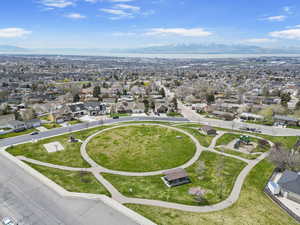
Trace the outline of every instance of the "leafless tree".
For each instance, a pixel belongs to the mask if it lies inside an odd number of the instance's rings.
[[[283,170],[287,169],[291,170],[296,171],[300,168],[300,153],[297,151],[292,150],[294,149],[289,150],[284,148],[280,143],[275,143],[275,144],[272,148],[269,156],[269,160],[276,165],[279,169]]]

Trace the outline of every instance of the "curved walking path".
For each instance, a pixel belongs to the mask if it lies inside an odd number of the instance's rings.
[[[188,136],[194,143],[196,147],[196,151],[194,155],[189,161],[182,165],[175,168],[184,168],[185,168],[189,167],[195,163],[199,158],[201,154],[205,149],[203,146],[201,146],[197,139],[192,135],[186,131],[182,130],[178,128],[168,126],[160,124],[154,124],[140,123],[136,124],[132,124],[120,125],[105,129],[98,132],[97,132],[89,137],[82,143],[80,151],[82,156],[86,162],[87,161],[92,167],[94,167],[98,168],[100,172],[110,173],[113,174],[127,176],[150,176],[159,175],[163,173],[169,169],[147,172],[133,172],[119,171],[108,169],[100,165],[93,160],[88,154],[86,148],[88,144],[92,139],[100,134],[110,130],[115,129],[122,127],[135,126],[139,126],[146,125],[153,126],[153,125],[162,127],[174,130],[184,134]],[[174,168],[170,168],[170,169],[174,169]]]
[[[126,203],[155,206],[168,208],[191,212],[211,212],[221,210],[231,206],[233,204],[238,200],[244,181],[251,170],[260,162],[268,156],[268,152],[262,154],[257,158],[253,160],[249,160],[241,157],[214,150],[217,141],[224,133],[236,133],[234,132],[220,132],[212,141],[208,148],[203,147],[195,137],[186,131],[177,128],[159,124],[148,124],[140,123],[138,124],[132,124],[120,125],[102,130],[90,136],[82,143],[80,151],[82,156],[91,166],[91,168],[76,168],[51,164],[31,159],[22,156],[16,157],[20,160],[43,166],[70,171],[84,171],[91,172],[95,177],[110,193],[113,199],[123,204]],[[105,168],[99,165],[93,160],[91,159],[86,150],[86,147],[90,140],[103,132],[121,127],[135,126],[137,125],[155,125],[175,130],[185,134],[192,139],[196,146],[196,151],[194,156],[189,161],[178,168],[186,168],[194,164],[199,159],[202,152],[207,151],[241,160],[247,163],[247,165],[241,172],[237,178],[230,194],[227,199],[217,204],[205,206],[193,206],[157,200],[144,199],[127,197],[122,194],[108,181],[100,173],[107,173],[125,176],[147,176],[160,175],[167,170],[163,170],[150,172],[136,172],[116,171]],[[264,139],[253,135],[248,135],[255,138]],[[272,142],[268,141],[272,147]],[[85,196],[87,194],[81,194],[81,196]]]

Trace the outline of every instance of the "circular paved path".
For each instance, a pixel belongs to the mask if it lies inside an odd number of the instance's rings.
[[[159,175],[165,172],[167,170],[163,170],[148,172],[133,172],[119,171],[108,169],[96,163],[88,154],[86,148],[88,144],[92,139],[100,134],[110,130],[115,129],[122,127],[135,126],[139,126],[146,125],[153,126],[153,124],[128,124],[124,125],[120,125],[102,130],[98,132],[97,132],[89,137],[82,143],[80,151],[82,156],[86,162],[88,162],[93,168],[97,168],[98,172],[102,172],[119,175],[128,176],[148,176]],[[201,146],[197,139],[194,136],[187,132],[178,128],[168,126],[159,124],[154,124],[154,126],[158,126],[174,130],[182,133],[188,136],[194,143],[196,147],[196,149],[195,153],[191,159],[189,161],[182,165],[175,168],[185,168],[189,167],[195,163],[199,158],[202,152],[205,148]],[[172,169],[174,168],[169,168]]]
[[[160,124],[143,124],[131,124],[121,125],[105,129],[94,134],[86,139],[83,143],[80,150],[82,156],[91,166],[91,168],[75,168],[50,164],[20,156],[19,159],[43,166],[46,166],[58,169],[73,171],[90,171],[95,177],[111,194],[113,199],[121,203],[126,203],[148,205],[168,208],[192,212],[211,212],[221,210],[229,207],[238,200],[244,181],[251,170],[260,162],[268,156],[268,152],[262,154],[254,160],[249,160],[236,156],[214,150],[218,138],[227,133],[236,133],[234,132],[221,132],[212,140],[211,145],[207,148],[203,147],[194,136],[187,132],[178,128],[168,126]],[[192,159],[179,168],[186,168],[192,165],[199,159],[202,152],[205,151],[209,151],[241,160],[247,163],[247,165],[240,173],[228,198],[221,202],[213,205],[205,206],[192,206],[156,200],[134,198],[130,198],[123,195],[109,182],[100,174],[102,172],[126,176],[149,176],[162,174],[165,170],[149,172],[127,172],[110,170],[99,165],[90,158],[86,151],[86,146],[92,138],[103,132],[120,127],[132,126],[135,125],[155,125],[172,129],[183,133],[189,136],[194,142],[196,146],[196,152]],[[248,135],[256,138],[263,139],[254,135]],[[84,197],[87,194],[79,194]],[[272,146],[273,142],[268,141]]]

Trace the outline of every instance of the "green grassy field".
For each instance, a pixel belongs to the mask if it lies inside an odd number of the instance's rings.
[[[109,196],[110,196],[110,194],[101,183],[98,182],[96,178],[91,174],[93,173],[85,172],[79,172],[65,171],[61,170],[27,163],[30,166],[56,183],[61,186],[68,191],[73,192],[88,193],[99,194],[103,194]]]
[[[101,134],[91,140],[87,147],[88,154],[99,164],[107,168],[116,170],[142,172],[151,171],[162,170],[176,167],[181,165],[188,161],[195,154],[196,148],[192,140],[186,135],[171,129],[149,125],[138,125],[136,126],[120,127]],[[182,138],[177,138],[178,135]]]
[[[293,147],[296,143],[299,137],[295,136],[272,136],[260,134],[256,136],[260,136],[268,140],[269,140],[274,143],[280,143],[285,147],[289,149],[293,148]]]
[[[166,116],[171,117],[184,117],[179,113],[175,112],[171,112],[166,114],[168,115]]]
[[[191,205],[210,205],[226,199],[231,192],[232,188],[237,177],[246,164],[239,160],[228,157],[225,157],[215,153],[209,152],[203,152],[200,158],[206,164],[206,169],[204,173],[200,175],[196,172],[197,163],[186,169],[192,183],[172,188],[168,188],[164,183],[161,178],[163,175],[144,177],[130,177],[108,174],[103,174],[104,177],[110,182],[123,194],[129,197],[152,199],[167,201]],[[200,203],[194,200],[193,196],[188,193],[189,189],[195,187],[200,187],[207,191],[202,202]],[[222,162],[219,160],[224,160],[224,170],[218,175],[217,168],[217,164]],[[219,185],[223,182],[223,185]]]
[[[67,122],[69,123],[67,124],[71,125],[75,125],[83,122],[79,121],[80,120],[72,120]]]
[[[53,129],[62,127],[61,126],[61,125],[54,123],[46,123],[48,124],[43,124],[42,126],[48,129]]]
[[[209,147],[209,144],[210,146],[212,139],[213,141],[214,136],[205,135],[199,132],[199,130],[192,128],[182,126],[184,127],[177,127],[180,128],[188,132],[197,138],[197,139],[201,145],[205,147]]]
[[[70,135],[78,139],[83,140],[97,131],[107,128],[107,126],[104,127],[94,128],[82,131],[50,138],[45,139],[41,140],[36,143],[28,143],[14,146],[7,149],[8,152],[15,156],[23,156],[41,161],[59,165],[74,167],[89,167],[88,163],[84,161],[80,154],[80,149],[81,143],[69,143]],[[45,149],[43,145],[49,143],[57,141],[59,142],[66,148],[62,151],[53,153],[48,153]]]
[[[242,135],[238,134],[226,133],[223,135],[217,140],[216,145],[217,146],[222,145],[226,145],[228,144],[235,139],[237,139]]]
[[[209,225],[297,225],[298,223],[293,220],[288,214],[283,211],[265,195],[262,191],[273,170],[273,166],[265,160],[256,166],[249,174],[244,184],[239,200],[232,206],[224,210],[210,213],[193,213],[158,207],[147,206],[127,204],[126,206],[130,208],[152,220],[159,225],[198,225],[202,224]]]
[[[257,158],[258,156],[259,158],[259,154],[254,154],[256,155],[250,154],[246,154],[242,152],[236,151],[229,149],[217,147],[216,149],[215,147],[215,150],[224,152],[225,153],[241,157],[247,159],[252,160]]]

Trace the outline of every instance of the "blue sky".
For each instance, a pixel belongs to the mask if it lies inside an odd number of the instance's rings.
[[[300,47],[300,0],[177,0],[38,0],[2,0],[0,11],[0,45],[6,44],[32,48],[127,48],[169,44],[200,43],[247,44],[269,47],[280,47],[295,46]]]

